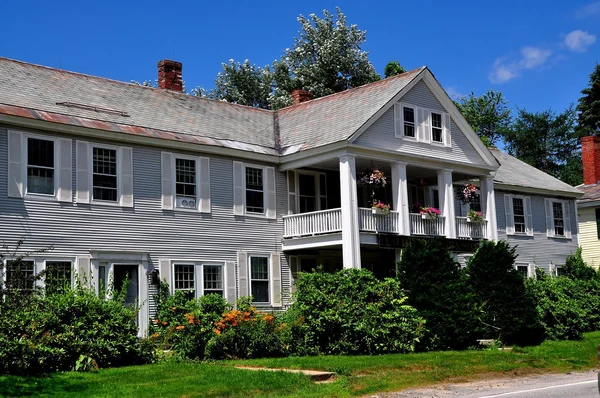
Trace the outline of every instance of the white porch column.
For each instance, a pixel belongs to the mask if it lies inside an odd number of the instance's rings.
[[[410,235],[410,220],[408,198],[407,175],[405,162],[395,162],[391,168],[392,188],[393,198],[392,209],[399,212],[399,234],[404,235]]]
[[[486,238],[490,240],[498,241],[496,208],[493,176],[487,175],[480,177],[480,190],[482,211],[487,222]]]
[[[448,169],[444,169],[437,172],[439,202],[441,211],[445,221],[445,236],[448,238],[456,238],[456,222],[455,217],[454,194],[452,175],[452,171]]]
[[[341,215],[342,220],[342,241],[343,263],[344,268],[361,268],[360,241],[358,214],[357,187],[355,159],[354,156],[348,155],[340,156],[340,162],[339,166],[340,172]]]

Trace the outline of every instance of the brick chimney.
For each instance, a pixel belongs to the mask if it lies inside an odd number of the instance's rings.
[[[292,101],[293,105],[296,105],[310,100],[314,97],[310,91],[306,91],[301,89],[296,89],[292,91]]]
[[[585,185],[597,184],[600,180],[600,137],[594,136],[586,136],[581,139],[582,147],[582,156],[584,180]]]
[[[158,88],[172,90],[181,92],[183,88],[182,75],[182,64],[179,62],[163,59],[158,64]]]

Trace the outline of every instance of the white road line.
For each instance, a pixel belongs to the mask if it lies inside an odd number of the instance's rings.
[[[546,387],[540,388],[531,389],[512,392],[503,393],[491,395],[480,397],[481,398],[492,398],[504,396],[524,393],[549,389],[565,387],[578,385],[592,383],[598,383],[598,382],[597,378],[593,380],[588,381],[573,383],[565,384]]]

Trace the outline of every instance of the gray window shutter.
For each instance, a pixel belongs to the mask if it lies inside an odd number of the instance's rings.
[[[236,277],[235,262],[229,261],[225,263],[225,265],[226,293],[225,291],[227,301],[231,304],[235,304],[236,298]]]
[[[288,179],[288,214],[297,214],[296,201],[296,178],[295,180],[296,173],[292,170],[287,171]]]
[[[133,159],[132,148],[128,147],[122,147],[119,149],[121,164],[120,184],[121,198],[121,206],[128,207],[134,207],[133,186]]]
[[[418,108],[419,134],[419,141],[426,143],[430,143],[431,141],[430,114],[430,111],[426,109],[422,108]]]
[[[449,114],[448,113],[444,113],[442,114],[443,134],[443,138],[444,146],[447,147],[451,147],[451,119]]]
[[[266,178],[263,180],[267,183],[265,184],[266,198],[266,204],[265,202],[266,211],[265,213],[267,218],[272,219],[276,219],[276,192],[275,171],[273,167],[265,167]]]
[[[512,199],[512,195],[506,194],[504,196],[505,209],[506,229],[506,235],[514,235],[515,231],[514,225],[513,206]]]
[[[291,293],[295,293],[296,291],[296,281],[298,276],[299,268],[299,260],[297,256],[289,256],[290,278],[290,287]]]
[[[24,151],[23,134],[19,132],[9,131],[8,134],[8,196],[11,197],[22,198],[24,194],[24,170],[25,168],[23,163],[27,161],[24,158]]]
[[[552,201],[551,200],[546,198],[545,201],[545,208],[546,222],[547,236],[550,237],[555,237],[554,220],[553,214]]]
[[[279,253],[273,253],[271,256],[271,272],[272,292],[272,296],[271,305],[274,307],[282,307],[282,289],[281,266],[281,257]]]
[[[172,280],[171,273],[171,264],[170,260],[166,259],[160,259],[159,261],[160,273],[160,280],[163,282],[168,284],[171,292],[173,292]]]
[[[401,103],[398,103],[394,104],[394,115],[395,137],[397,138],[402,138],[403,136],[403,116],[402,105]]]
[[[238,251],[238,285],[239,297],[245,297],[249,295],[249,291],[248,268],[249,268],[248,263],[248,256],[246,252]]]
[[[61,139],[58,140],[59,162],[59,181],[58,200],[62,202],[73,202],[72,187],[73,182],[72,179],[72,139]]]
[[[532,210],[531,199],[530,197],[525,197],[524,203],[525,209],[524,208],[525,214],[525,225],[526,233],[529,237],[534,235],[533,224]]]
[[[234,188],[233,186],[234,206],[234,215],[244,215],[245,212],[244,207],[244,172],[243,163],[234,161],[233,164],[233,180]]]
[[[162,210],[174,210],[174,183],[173,178],[174,172],[173,167],[172,154],[168,152],[161,152],[161,162],[162,184]]]
[[[87,286],[91,283],[90,267],[91,261],[89,257],[82,256],[77,258],[78,269],[77,270],[79,284],[80,283]]]
[[[210,161],[208,157],[199,157],[197,162],[199,166],[198,179],[199,204],[198,208],[200,212],[207,213],[211,213],[211,203],[210,180]]]
[[[571,228],[570,213],[570,201],[564,201],[563,204],[563,215],[564,219],[565,237],[568,238],[572,238]]]
[[[77,203],[90,204],[90,173],[89,169],[91,161],[90,158],[90,154],[89,143],[85,141],[76,141],[76,186],[77,190],[76,195],[76,199]]]

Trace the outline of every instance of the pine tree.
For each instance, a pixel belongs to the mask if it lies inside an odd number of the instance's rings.
[[[594,71],[590,75],[589,86],[581,91],[583,95],[579,100],[577,108],[578,113],[578,120],[577,133],[581,136],[595,135],[600,136],[600,64],[596,64]]]

